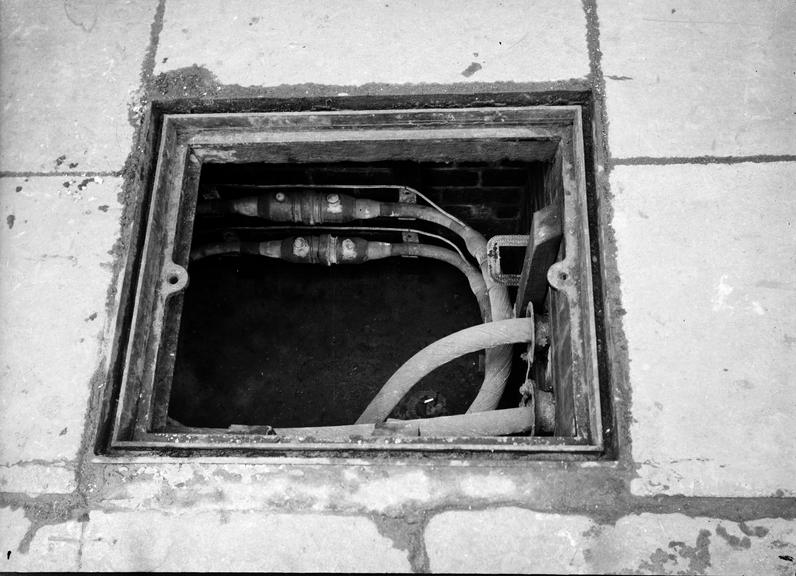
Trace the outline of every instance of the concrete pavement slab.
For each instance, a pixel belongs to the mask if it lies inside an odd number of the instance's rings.
[[[254,512],[203,512],[199,510],[183,510],[168,514],[153,512],[92,512],[85,532],[81,569],[89,571],[123,570],[225,571],[331,572],[406,572],[410,570],[406,552],[395,548],[391,540],[380,535],[376,525],[369,518],[308,514],[266,514]]]
[[[617,167],[611,174],[617,256],[629,349],[632,396],[632,454],[640,469],[631,489],[638,495],[681,494],[692,496],[760,496],[796,494],[796,452],[791,423],[796,407],[796,206],[792,185],[796,178],[796,163]]]
[[[156,59],[155,74],[197,65],[210,70],[221,83],[248,86],[272,86],[308,83],[335,85],[360,85],[368,83],[446,83],[476,81],[549,81],[585,77],[589,72],[584,13],[580,1],[512,0],[497,3],[485,0],[452,1],[448,0],[400,0],[387,2],[339,0],[321,3],[305,0],[284,3],[271,0],[257,3],[240,0],[204,0],[197,2],[175,0],[167,3]]]
[[[150,0],[116,0],[109,2],[79,0],[61,3],[51,2],[2,1],[0,12],[0,172],[116,171],[121,169],[132,147],[133,127],[130,123],[130,108],[136,101],[143,61],[149,42],[151,25],[157,3]]]
[[[585,516],[540,513],[520,508],[506,507],[476,511],[449,511],[438,514],[429,521],[425,534],[426,551],[431,572],[477,573],[569,573],[584,574],[601,573],[664,574],[785,574],[793,565],[783,558],[791,557],[796,549],[796,524],[793,520],[763,519],[742,523],[703,517],[690,517],[680,514],[641,514],[622,517],[613,524],[601,524]]]
[[[0,568],[4,573],[41,571],[50,572],[59,572],[74,571],[78,569],[80,544],[81,524],[75,520],[52,525],[41,526],[30,533],[32,525],[22,509],[0,508]]]
[[[585,542],[582,535],[594,525],[593,521],[583,516],[538,513],[518,508],[507,507],[474,512],[462,511],[444,512],[435,516],[430,520],[425,532],[426,551],[431,572],[481,573],[579,573],[585,568],[585,559],[579,547]]]
[[[56,176],[0,179],[0,346],[0,464],[9,465],[20,463],[46,464],[50,461],[60,468],[76,457],[80,445],[92,378],[102,359],[100,342],[106,328],[106,301],[111,279],[112,249],[119,236],[121,209],[117,199],[123,181],[118,178]],[[32,476],[28,490],[36,492],[38,488]]]
[[[792,572],[792,564],[780,557],[792,555],[796,549],[796,523],[792,520],[764,518],[744,523],[704,517],[691,517],[680,514],[643,514],[624,516],[613,525],[599,525],[588,534],[588,573],[687,574],[784,574]]]
[[[73,492],[76,488],[75,463],[68,461],[46,461],[42,463],[36,462],[26,462],[14,464],[8,464],[0,466],[0,492],[23,494],[33,497],[45,494],[67,494]]]
[[[796,11],[788,0],[750,2],[745,0],[662,3],[654,0],[607,0],[598,2],[603,73],[605,77],[610,146],[614,158],[633,157],[780,155],[796,155],[796,117],[793,113],[796,90],[796,54],[793,49],[793,39],[796,35]]]

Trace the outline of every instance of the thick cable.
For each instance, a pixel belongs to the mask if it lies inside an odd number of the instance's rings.
[[[277,225],[279,226],[255,227],[249,227],[237,226],[220,228],[219,230],[226,231],[237,231],[244,230],[248,231],[293,230],[297,230],[316,231],[320,230],[337,231],[348,231],[367,232],[371,231],[405,233],[414,233],[443,242],[450,246],[463,260],[467,260],[464,254],[458,246],[450,240],[442,236],[428,232],[411,228],[378,227],[376,226],[327,226],[319,225],[307,226],[297,225],[287,226]]]
[[[471,289],[477,300],[483,321],[487,322],[491,321],[491,307],[485,281],[482,274],[473,266],[465,260],[446,248],[422,244],[406,243],[397,243],[392,245],[392,256],[415,256],[438,260],[456,267],[464,274],[467,279]]]
[[[316,190],[323,187],[301,186],[291,187],[309,190],[308,196],[298,199],[294,196],[279,195],[242,198],[207,206],[207,213],[214,213],[218,210],[235,212],[247,215],[256,215],[278,221],[308,222],[312,224],[327,222],[341,222],[385,217],[392,218],[411,218],[430,222],[447,228],[461,237],[470,253],[479,264],[487,289],[493,321],[512,318],[513,311],[506,287],[493,280],[488,269],[486,240],[479,232],[443,211],[437,206],[425,206],[407,203],[383,202],[367,199],[355,199],[349,196],[333,194],[323,198]],[[505,388],[511,370],[512,348],[505,346],[487,351],[485,377],[481,388],[467,412],[490,410],[496,408]],[[396,186],[339,186],[334,189],[390,189]],[[396,187],[400,189],[409,189],[404,186]]]
[[[414,188],[403,185],[319,185],[292,184],[288,185],[224,185],[228,188],[263,189],[303,189],[322,190],[331,189],[335,190],[354,189],[385,190],[405,190],[418,196],[443,215],[461,226],[467,226],[464,222],[454,216],[446,211],[421,192]]]
[[[508,346],[514,343],[528,342],[532,339],[534,327],[532,319],[522,318],[485,323],[462,330],[436,341],[417,353],[400,367],[368,405],[356,422],[358,424],[383,422],[393,409],[415,384],[435,369],[460,356],[483,349],[491,349],[497,346]]]
[[[459,269],[465,276],[472,292],[476,298],[483,322],[491,321],[491,309],[486,284],[481,273],[465,259],[454,252],[442,247],[422,244],[406,243],[390,244],[390,256],[397,257],[421,257],[444,262]],[[192,262],[210,256],[225,254],[242,254],[263,255],[259,249],[260,245],[258,242],[235,240],[204,244],[192,249],[190,256]]]
[[[487,259],[486,240],[478,231],[464,224],[453,220],[429,207],[402,203],[382,203],[380,216],[389,217],[409,217],[437,224],[453,231],[463,239],[468,250],[478,262],[486,285],[491,307],[491,315],[493,322],[513,318],[513,311],[506,287],[494,280],[489,272]],[[512,349],[509,345],[488,350],[486,354],[484,383],[468,409],[468,413],[496,409],[511,371]]]

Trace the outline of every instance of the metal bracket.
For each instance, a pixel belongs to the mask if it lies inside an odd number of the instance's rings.
[[[528,302],[533,302],[541,310],[548,285],[548,271],[554,263],[557,257],[561,240],[563,235],[561,209],[558,205],[549,205],[533,214],[531,230],[530,235],[509,235],[492,237],[487,243],[487,260],[489,273],[494,280],[505,285],[519,287],[515,304],[515,313],[518,318],[523,316]],[[521,274],[503,274],[500,262],[500,251],[501,247],[526,247],[524,262]],[[560,277],[562,282],[566,280],[567,273]],[[553,283],[553,287],[558,288],[561,283]]]
[[[417,195],[411,190],[403,187],[399,189],[399,203],[417,204]],[[413,232],[402,232],[402,241],[405,243],[419,243],[419,237],[417,233]],[[408,256],[412,258],[418,258],[415,256]],[[410,218],[405,220],[411,220]]]
[[[530,239],[530,235],[497,235],[489,239],[487,243],[487,260],[489,275],[497,282],[509,286],[519,286],[521,274],[505,274],[502,272],[500,256],[500,249],[504,247],[527,247]]]
[[[533,214],[531,230],[528,247],[525,254],[525,258],[515,304],[515,313],[519,318],[525,310],[528,302],[533,302],[538,310],[542,310],[548,289],[548,271],[556,260],[563,235],[562,210],[558,203],[541,209]],[[553,288],[557,288],[557,284],[553,284]]]

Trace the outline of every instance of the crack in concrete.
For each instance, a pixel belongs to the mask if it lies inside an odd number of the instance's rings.
[[[69,177],[73,178],[86,177],[90,178],[97,177],[118,177],[122,175],[122,171],[76,171],[73,170],[69,171],[0,171],[0,178],[13,178],[46,177]]]
[[[796,161],[796,155],[770,155],[763,154],[759,155],[733,156],[705,156],[683,157],[671,156],[673,157],[648,157],[644,156],[617,158],[611,159],[610,164],[616,166],[672,165],[685,164],[707,165],[716,164],[764,163],[785,162],[792,162]]]
[[[85,515],[86,520],[81,522],[80,534],[79,538],[77,554],[76,565],[77,565],[76,569],[78,572],[82,570],[82,565],[83,549],[85,542],[85,535],[88,522],[88,512]]]
[[[589,57],[593,109],[592,132],[594,141],[591,148],[586,150],[588,166],[586,173],[587,183],[591,189],[588,200],[589,219],[595,224],[589,229],[592,240],[592,258],[595,263],[594,275],[602,280],[595,284],[595,324],[606,348],[605,358],[598,366],[602,397],[609,401],[602,403],[602,413],[605,429],[605,441],[609,455],[617,458],[623,467],[631,471],[626,478],[626,490],[637,475],[638,465],[632,461],[632,442],[630,435],[632,394],[628,372],[629,363],[627,342],[623,325],[623,309],[621,295],[621,279],[618,271],[615,233],[611,224],[613,216],[613,197],[609,183],[611,155],[608,136],[609,126],[605,98],[605,81],[602,69],[602,55],[600,43],[600,27],[596,0],[581,0],[586,20],[586,40]]]
[[[597,115],[597,126],[600,130],[597,138],[600,145],[601,157],[606,160],[611,158],[608,139],[609,124],[605,99],[605,80],[602,68],[602,54],[600,44],[600,25],[597,10],[596,0],[582,0],[583,7],[587,24],[586,29],[586,40],[589,57],[591,83],[598,106]]]
[[[0,464],[0,468],[9,468],[33,466],[41,466],[74,469],[78,462],[78,458],[71,459],[67,459],[55,459],[51,460],[41,459],[37,459],[21,460],[13,462]]]

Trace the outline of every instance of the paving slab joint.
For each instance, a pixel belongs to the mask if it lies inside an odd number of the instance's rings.
[[[714,164],[766,163],[783,162],[792,162],[796,161],[796,155],[750,155],[746,156],[705,156],[683,157],[651,157],[645,156],[617,158],[612,158],[610,162],[611,166],[635,166],[654,165],[652,166],[687,164],[707,165]]]

